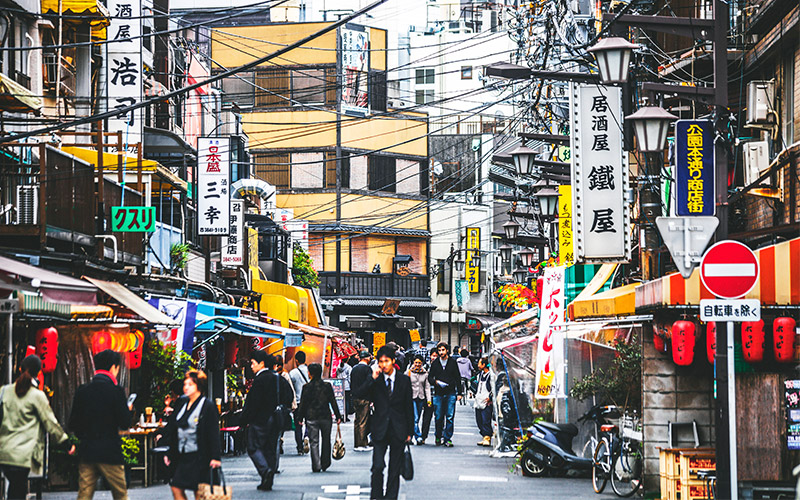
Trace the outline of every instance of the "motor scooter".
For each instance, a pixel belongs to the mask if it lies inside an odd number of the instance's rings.
[[[547,475],[562,475],[571,470],[580,471],[586,471],[591,470],[593,463],[592,458],[580,456],[573,451],[572,442],[579,432],[578,427],[571,423],[558,424],[544,421],[535,422],[527,431],[526,438],[520,448],[520,463],[523,475],[531,477],[541,477]],[[619,414],[615,406],[597,406],[589,410],[586,414],[579,418],[579,422],[589,420],[593,420],[598,427],[608,422],[604,418],[618,418]]]

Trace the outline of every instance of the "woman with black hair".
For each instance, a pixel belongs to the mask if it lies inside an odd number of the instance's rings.
[[[40,475],[43,464],[46,432],[52,435],[58,444],[66,442],[68,437],[59,424],[50,406],[46,395],[38,387],[37,377],[43,364],[37,355],[31,355],[22,360],[21,373],[15,383],[0,387],[0,403],[2,407],[2,422],[0,426],[0,468],[9,482],[8,500],[25,499],[28,492],[28,477],[31,471]],[[68,451],[71,456],[76,452],[73,444]]]
[[[201,370],[191,370],[186,373],[183,385],[184,396],[179,399],[163,433],[170,450],[165,460],[173,475],[170,484],[174,500],[187,500],[185,490],[197,492],[198,484],[208,480],[211,473],[210,468],[220,468],[219,415],[215,404],[204,396],[207,388],[207,377]]]

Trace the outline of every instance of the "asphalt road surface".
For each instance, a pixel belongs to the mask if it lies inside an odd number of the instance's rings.
[[[415,479],[409,483],[401,479],[400,498],[408,500],[474,500],[591,499],[602,500],[615,498],[609,486],[602,496],[594,494],[589,477],[573,478],[526,478],[513,468],[514,458],[493,458],[488,456],[489,448],[475,446],[480,439],[471,406],[457,405],[453,448],[437,447],[433,445],[433,424],[427,445],[411,447],[415,465]],[[312,473],[309,456],[297,456],[292,433],[285,434],[285,452],[280,461],[280,474],[276,475],[273,492],[263,492],[255,490],[260,480],[247,455],[223,458],[223,467],[228,484],[233,486],[233,499],[318,500],[368,500],[371,453],[353,451],[352,423],[346,423],[341,427],[348,453],[341,461],[335,461],[325,473]],[[169,487],[162,484],[143,489],[134,476],[129,494],[130,500],[166,500],[171,498]],[[46,500],[76,499],[76,492],[44,493]],[[109,491],[97,491],[95,498],[101,500],[112,499]]]

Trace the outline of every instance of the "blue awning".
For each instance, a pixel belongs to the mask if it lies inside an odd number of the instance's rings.
[[[227,332],[235,333],[244,336],[265,338],[282,339],[287,335],[292,335],[303,334],[295,329],[287,328],[244,317],[214,316],[206,316],[198,313],[197,318],[198,320],[196,329],[202,330],[201,325],[206,325],[211,324],[218,333]]]

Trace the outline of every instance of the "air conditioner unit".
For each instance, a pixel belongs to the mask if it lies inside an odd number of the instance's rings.
[[[17,188],[16,213],[16,224],[24,224],[29,225],[38,224],[39,206],[39,185],[19,185]]]
[[[747,92],[747,105],[746,122],[748,126],[758,127],[766,125],[775,125],[777,118],[774,105],[775,95],[775,83],[773,79],[769,81],[752,81],[748,83]]]
[[[768,145],[767,141],[750,141],[743,143],[744,173],[744,185],[748,186],[754,183],[769,167],[769,160]]]

